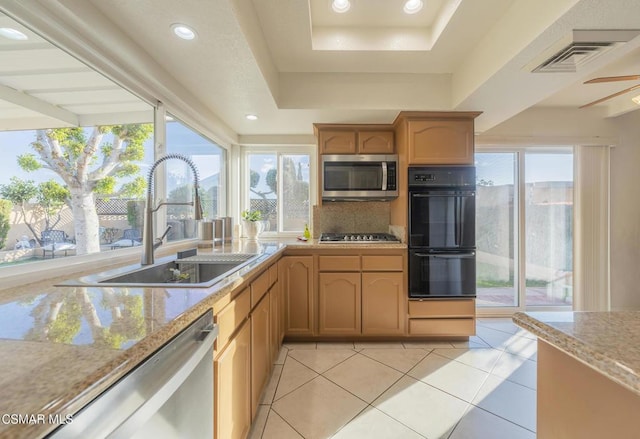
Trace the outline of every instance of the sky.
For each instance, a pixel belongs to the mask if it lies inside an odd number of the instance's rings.
[[[201,181],[220,172],[220,156],[213,154],[212,142],[204,138],[178,122],[167,123],[167,138],[168,152],[178,152],[191,156],[197,168]],[[9,183],[11,177],[16,176],[25,180],[32,180],[37,183],[53,179],[62,182],[59,176],[50,170],[42,169],[32,172],[27,172],[20,169],[17,163],[17,156],[27,153],[34,153],[30,145],[36,138],[36,131],[0,131],[0,151],[8,151],[0,161],[0,185]],[[145,160],[140,165],[142,174],[145,178],[152,162],[153,150],[153,139],[152,137],[145,142]],[[189,171],[187,165],[182,165],[177,161],[171,161],[169,172],[173,173],[176,180],[192,179],[190,175],[185,175]]]
[[[557,181],[573,181],[573,155],[570,153],[551,154],[553,153],[534,153],[527,152],[525,156],[525,182],[530,183],[534,182]],[[482,179],[493,182],[493,185],[514,184],[514,167],[515,153],[477,153],[475,162],[476,168],[476,176],[478,180]]]

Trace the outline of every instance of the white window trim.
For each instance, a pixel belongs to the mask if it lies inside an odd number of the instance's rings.
[[[235,213],[237,218],[241,218],[241,212],[249,208],[249,192],[248,183],[249,170],[248,155],[253,154],[276,154],[279,168],[280,166],[280,155],[285,154],[304,154],[309,155],[309,192],[309,227],[311,228],[312,217],[313,213],[313,206],[317,204],[318,183],[317,166],[317,159],[316,148],[311,145],[288,145],[284,146],[278,145],[271,145],[267,146],[240,146],[240,170],[239,174],[240,180],[240,193],[238,198],[240,201],[239,209]],[[302,231],[282,232],[277,231],[273,232],[264,232],[264,236],[283,237],[299,236]],[[278,224],[282,224],[282,211],[278,208]],[[278,178],[278,191],[282,194],[282,181]],[[278,198],[278,203],[280,202],[280,198]]]

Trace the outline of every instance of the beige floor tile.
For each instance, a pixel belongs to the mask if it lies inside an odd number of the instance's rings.
[[[487,379],[474,399],[473,404],[498,416],[521,426],[531,431],[535,431],[536,425],[536,391],[504,379],[491,375]]]
[[[274,360],[274,364],[278,364],[283,365],[285,362],[288,353],[288,349],[284,346],[282,346],[275,361]]]
[[[275,402],[271,408],[306,439],[327,438],[334,434],[352,419],[366,407],[365,403],[330,381],[320,376]]]
[[[536,435],[532,432],[490,413],[476,407],[472,407],[464,416],[454,430],[449,439],[497,439],[501,438],[508,439],[535,439]]]
[[[356,350],[363,349],[404,349],[402,342],[355,342],[354,345]]]
[[[259,405],[258,410],[254,419],[252,425],[250,432],[248,436],[249,439],[260,439],[264,430],[267,420],[270,409],[270,407],[266,405]]]
[[[412,348],[415,349],[427,349],[429,350],[437,348],[449,348],[453,347],[452,343],[447,341],[428,341],[424,342],[414,341],[409,342],[403,342],[403,345],[408,349]]]
[[[353,349],[320,349],[318,350],[294,350],[289,352],[289,357],[293,358],[316,372],[321,374],[352,356],[357,354]]]
[[[520,337],[516,336],[506,346],[505,350],[510,353],[515,354],[534,361],[537,361],[537,341],[529,338]]]
[[[477,326],[481,326],[508,333],[512,334],[516,334],[521,328],[514,323],[510,318],[479,318],[476,322]]]
[[[357,354],[322,374],[327,378],[365,401],[370,403],[379,396],[402,376],[403,374],[398,371],[360,354]]]
[[[509,353],[505,351],[500,357],[497,362],[491,373],[498,376],[509,380],[533,389],[537,389],[537,363],[521,356]]]
[[[413,378],[404,376],[374,402],[373,406],[422,435],[429,438],[446,438],[464,414],[468,406],[467,403],[435,388]]]
[[[451,343],[455,348],[460,349],[485,348],[489,348],[490,346],[480,338],[476,336],[471,336],[468,341],[452,341]]]
[[[318,373],[317,373],[294,359],[289,357],[283,367],[274,400],[277,400],[318,376]]]
[[[466,401],[471,402],[486,379],[489,374],[468,365],[438,355],[434,351],[416,365],[413,369],[408,372],[408,375],[412,377]]]
[[[273,370],[267,385],[263,391],[262,398],[260,404],[270,405],[273,401],[278,385],[282,371],[283,365],[277,364],[273,366]]]
[[[380,411],[372,407],[368,407],[367,409],[358,415],[355,419],[350,422],[333,437],[333,439],[391,439],[420,439],[424,437]]]
[[[430,352],[429,350],[419,349],[363,349],[359,353],[380,362],[401,372],[405,373],[412,368]]]
[[[475,349],[453,349],[435,349],[433,353],[455,360],[486,372],[490,372],[493,368],[502,353],[502,351],[496,349],[488,348],[483,349],[479,348]]]
[[[496,349],[504,350],[509,343],[513,340],[519,338],[519,337],[513,334],[481,326],[477,326],[476,330],[476,334],[480,339],[488,344],[492,347]]]
[[[269,413],[262,437],[262,439],[303,439],[303,437],[299,434],[288,424],[275,412],[272,409]]]
[[[354,343],[352,342],[318,342],[317,345],[317,349],[350,349],[354,350]]]
[[[317,343],[313,342],[288,342],[283,344],[283,346],[287,348],[289,350],[299,350],[316,349],[317,347]]]

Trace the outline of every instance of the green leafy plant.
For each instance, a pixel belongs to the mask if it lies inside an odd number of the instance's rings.
[[[4,199],[0,199],[0,249],[5,247],[6,240],[10,227],[10,217],[13,206],[12,202]]]
[[[262,215],[261,211],[257,210],[252,211],[250,210],[244,210],[241,214],[242,219],[247,221],[254,222],[259,221],[262,219]]]

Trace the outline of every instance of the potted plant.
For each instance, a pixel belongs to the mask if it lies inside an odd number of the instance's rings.
[[[250,239],[256,239],[259,234],[262,230],[262,225],[261,221],[262,217],[261,211],[257,210],[245,210],[241,213],[241,217],[243,221],[243,228],[245,236]]]

